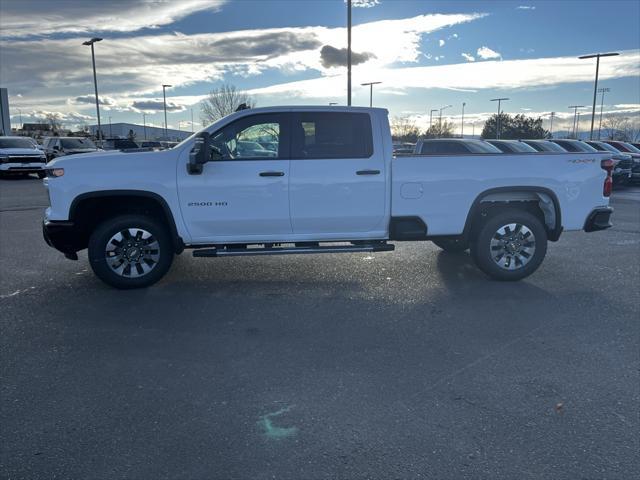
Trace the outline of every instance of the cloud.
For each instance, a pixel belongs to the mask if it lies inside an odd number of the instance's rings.
[[[523,5],[519,6],[515,9],[522,10],[534,10],[537,8],[534,6],[530,6]]]
[[[353,84],[366,82],[373,73],[376,79],[397,89],[421,89],[432,88],[455,89],[527,89],[593,81],[593,66],[572,56],[529,59],[476,62],[468,62],[456,64],[398,68],[381,68],[374,71],[361,68],[354,70]],[[333,75],[312,79],[278,84],[250,90],[250,94],[267,96],[276,101],[281,98],[286,101],[296,97],[311,99],[344,98],[346,83],[344,75]],[[617,78],[637,78],[640,74],[640,50],[622,51],[620,56],[612,57],[600,66],[600,81]]]
[[[352,3],[352,7],[355,8],[371,8],[376,6],[380,4],[380,0],[353,0]]]
[[[341,69],[323,65],[322,46],[328,46],[339,51],[344,48],[346,41],[346,27],[301,27],[261,29],[187,35],[181,33],[138,36],[134,38],[117,36],[96,44],[96,64],[100,97],[109,96],[122,108],[128,108],[131,98],[157,95],[163,82],[182,87],[198,83],[212,83],[224,79],[233,82],[233,76],[256,76],[266,71],[283,73],[313,71],[322,76],[331,76]],[[0,85],[9,88],[12,98],[24,95],[19,104],[60,109],[68,105],[68,99],[86,95],[94,90],[89,48],[81,45],[84,38],[9,39],[2,42],[2,63],[13,67],[0,69]],[[416,63],[421,57],[422,38],[426,34],[448,27],[474,21],[486,15],[481,13],[420,15],[402,19],[377,21],[353,25],[353,51],[358,52],[376,52],[359,69],[374,70],[394,64]],[[338,63],[336,52],[329,51],[329,66]],[[39,18],[47,17],[55,11],[53,4],[50,11],[40,11]]]
[[[155,28],[173,23],[193,13],[206,10],[214,11],[220,8],[227,0],[188,0],[172,1],[154,0],[132,1],[127,0],[103,1],[62,1],[45,3],[41,0],[20,0],[3,2],[2,7],[2,21],[0,25],[0,37],[16,37],[39,36],[55,33],[91,33],[108,31],[119,32],[131,32],[146,28]]]
[[[341,66],[347,66],[347,48],[338,49],[329,45],[324,45],[321,50],[320,53],[322,65],[326,68]],[[355,65],[363,63],[372,58],[376,58],[374,54],[369,52],[357,53],[352,51],[351,57],[352,65]]]
[[[485,46],[483,46],[477,49],[477,56],[483,59],[498,59],[502,58],[500,53],[497,52]]]
[[[444,46],[446,42],[444,41],[446,40],[440,39],[439,41],[439,45],[440,47]]]
[[[466,60],[469,62],[473,62],[475,61],[475,57],[473,55],[466,53],[462,53],[461,56]]]
[[[84,95],[76,97],[70,101],[75,104],[88,104],[95,105],[95,95],[88,94],[90,95]],[[99,96],[99,104],[101,105],[112,106],[116,105],[116,101],[112,98],[107,96]]]
[[[151,112],[156,112],[164,110],[164,103],[162,99],[149,99],[147,100],[141,100],[133,101],[131,105],[132,108],[138,111]],[[166,108],[168,112],[174,112],[183,111],[187,109],[184,105],[171,101],[166,101]]]

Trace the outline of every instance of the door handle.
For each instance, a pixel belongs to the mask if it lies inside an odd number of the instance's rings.
[[[259,176],[264,177],[275,177],[284,176],[284,172],[272,171],[268,171],[266,172],[261,172],[260,171]]]
[[[377,175],[381,173],[380,170],[361,170],[356,172],[357,175]]]

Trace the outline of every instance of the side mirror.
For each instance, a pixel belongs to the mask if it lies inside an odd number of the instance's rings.
[[[194,175],[202,174],[203,169],[203,165],[211,160],[210,147],[210,136],[208,132],[201,132],[196,136],[194,148],[192,150],[189,155],[189,161],[187,165],[187,170],[189,174]]]

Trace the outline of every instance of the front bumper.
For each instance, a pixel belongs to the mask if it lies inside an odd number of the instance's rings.
[[[82,236],[73,222],[69,221],[54,221],[44,219],[42,226],[44,239],[47,244],[65,254],[66,258],[77,259],[77,251],[85,247],[81,245]]]
[[[591,212],[588,216],[585,223],[584,228],[584,232],[590,232],[602,230],[612,227],[612,222],[611,224],[610,218],[613,212],[613,207],[598,207]]]
[[[21,163],[0,163],[0,172],[5,173],[39,173],[43,171],[45,166],[44,160],[43,162]]]

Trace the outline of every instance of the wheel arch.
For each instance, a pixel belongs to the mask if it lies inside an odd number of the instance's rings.
[[[559,201],[556,194],[548,188],[531,186],[514,186],[512,187],[499,187],[486,190],[480,193],[473,202],[466,219],[463,234],[464,238],[469,238],[473,230],[475,221],[492,209],[504,207],[519,207],[518,203],[526,203],[530,205],[534,204],[542,218],[550,241],[557,241],[562,233],[562,221]]]
[[[69,220],[73,222],[80,234],[86,237],[82,243],[86,244],[91,231],[97,224],[106,219],[120,214],[135,213],[141,213],[153,216],[160,219],[167,225],[176,253],[181,253],[184,249],[184,243],[178,232],[174,216],[166,200],[156,193],[142,190],[104,190],[80,194],[72,201],[69,211]]]

